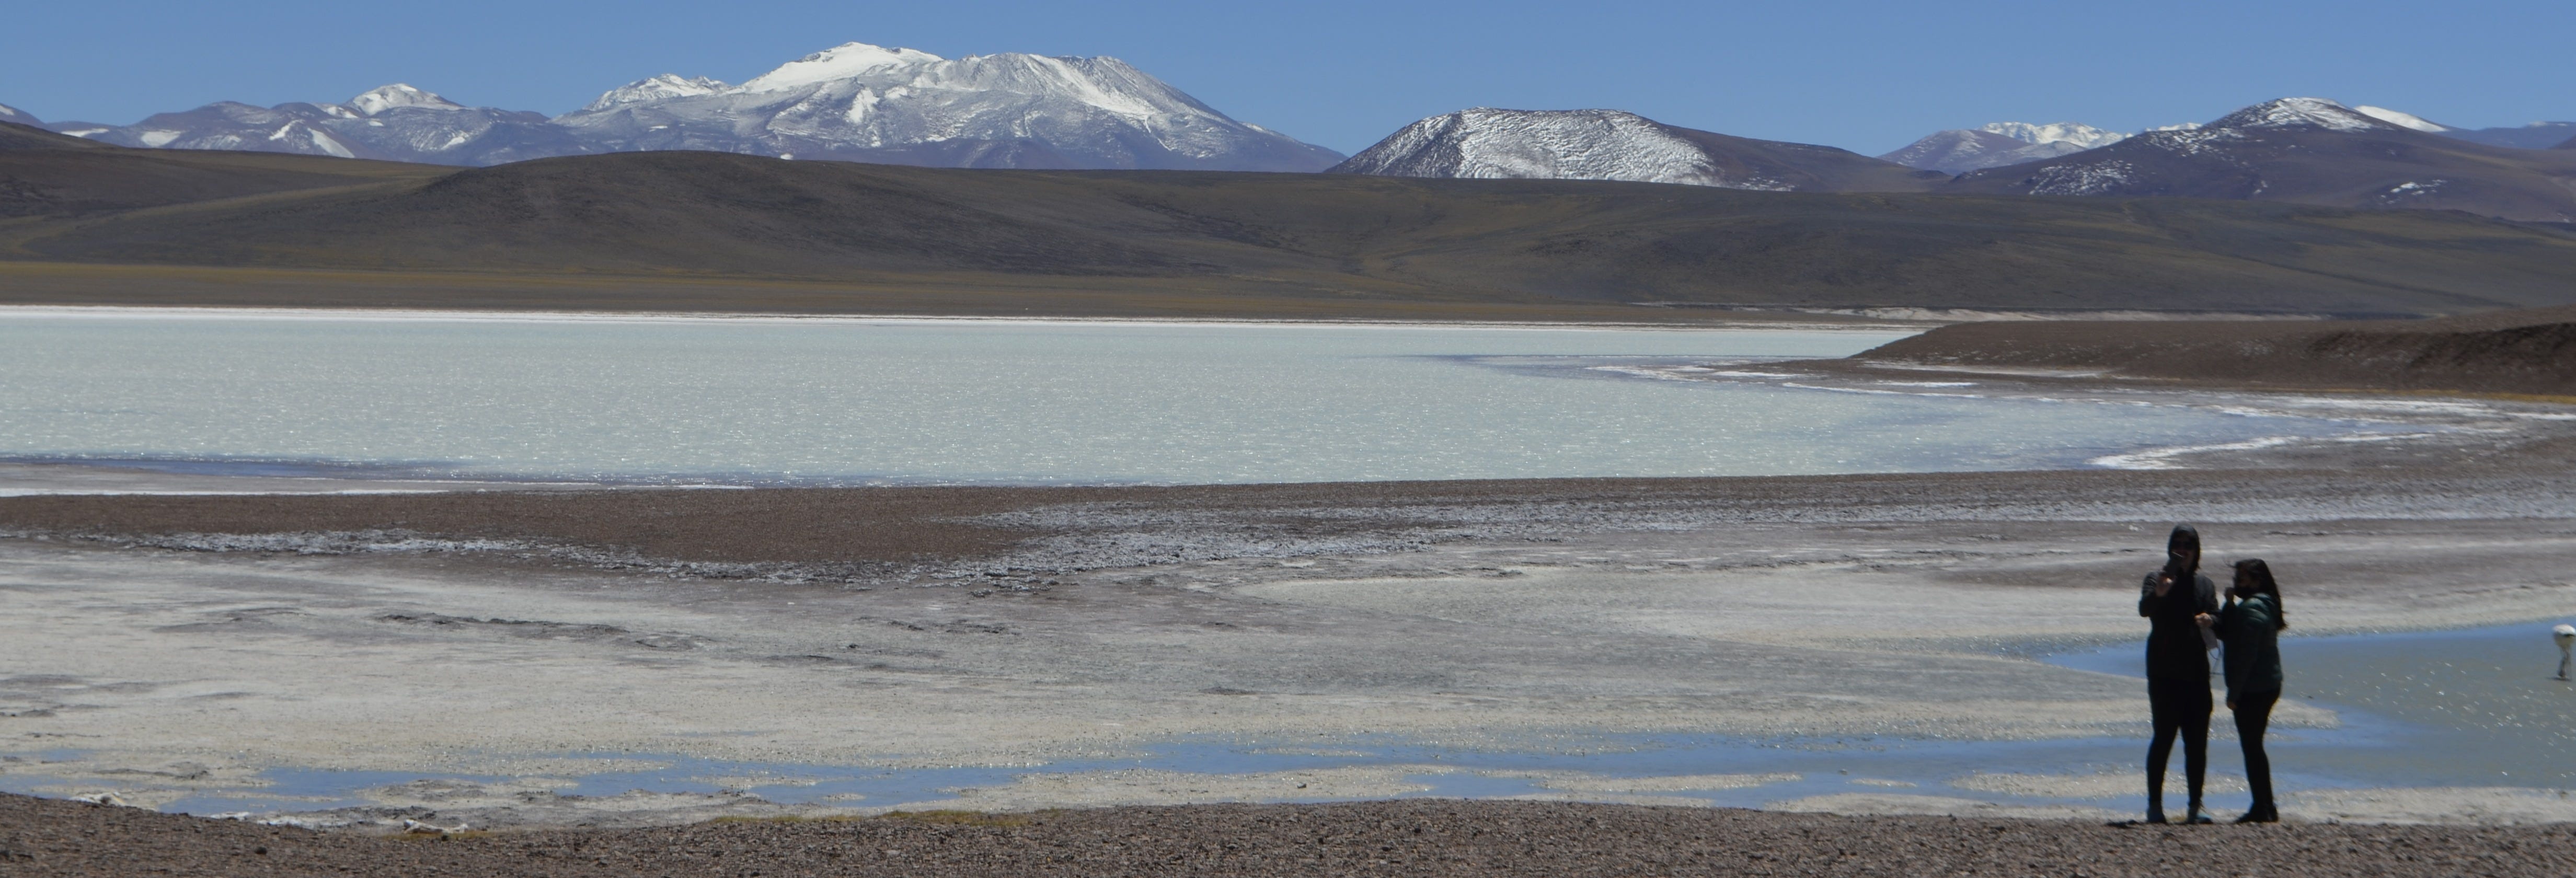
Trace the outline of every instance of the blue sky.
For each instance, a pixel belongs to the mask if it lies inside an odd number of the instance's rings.
[[[2576,119],[2576,68],[2565,47],[2576,31],[2576,2],[1856,2],[1328,2],[1303,4],[984,2],[505,2],[466,0],[404,6],[287,0],[224,2],[13,3],[0,32],[0,100],[49,119],[121,123],[226,98],[260,104],[337,99],[399,80],[472,104],[562,113],[621,83],[664,71],[739,81],[814,50],[853,40],[959,55],[1009,51],[1122,57],[1231,115],[1350,153],[1419,117],[1477,105],[1530,109],[1612,107],[1689,127],[1883,153],[1933,130],[1997,121],[2077,121],[2121,130],[2213,118],[2238,106],[2278,96],[2311,95],[2402,109],[2448,124],[2475,127]]]

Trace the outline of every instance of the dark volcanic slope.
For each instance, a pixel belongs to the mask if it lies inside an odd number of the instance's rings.
[[[0,796],[0,872],[28,878],[149,873],[214,876],[336,875],[565,876],[763,875],[776,876],[1324,876],[2010,875],[2549,876],[2576,869],[2576,826],[2458,827],[2340,825],[2160,827],[1916,817],[1859,818],[1736,810],[1421,799],[1347,804],[1104,809],[1000,816],[942,814],[843,821],[713,823],[661,829],[511,833],[443,840],[402,840],[210,820],[83,803]]]
[[[35,216],[65,217],[265,194],[432,179],[448,170],[407,164],[236,152],[159,152],[118,148],[21,125],[0,123],[0,218]]]
[[[1969,172],[1940,191],[1983,194],[2151,196],[2265,200],[2360,208],[2413,208],[2464,211],[2480,215],[2549,222],[2576,222],[2576,153],[2494,146],[2402,128],[2317,99],[2286,99],[2243,109],[2197,130],[2150,131],[2112,145],[2057,158]]]
[[[1747,192],[1701,187],[1557,180],[1447,180],[1248,173],[972,171],[665,152],[549,159],[464,171],[308,157],[91,148],[0,151],[18,212],[46,216],[0,228],[0,259],[67,263],[469,273],[534,288],[525,301],[542,306],[565,282],[629,277],[628,284],[766,280],[918,289],[1027,282],[1168,291],[1183,312],[1250,291],[1314,301],[1311,317],[1373,301],[1907,305],[2013,308],[2157,308],[2362,313],[2435,313],[2576,302],[2576,235],[2429,211],[2355,211],[2288,205],[2148,199],[2050,199]],[[164,298],[142,281],[18,285],[13,301],[227,301],[220,271],[174,279],[216,291]],[[653,307],[834,309],[827,299],[731,304],[720,293]],[[436,291],[394,300],[345,293],[335,304],[440,305]],[[369,275],[349,271],[331,283],[364,291]],[[1017,306],[1023,313],[1055,311],[1035,292]],[[59,272],[0,262],[0,276]],[[581,306],[618,307],[613,289]],[[153,174],[179,182],[135,184]]]
[[[1942,365],[2103,369],[2126,376],[2254,386],[2483,392],[2576,396],[2576,308],[2551,308],[2419,321],[2251,322],[2029,322],[1962,324],[1945,327],[1858,354],[1853,359]]]

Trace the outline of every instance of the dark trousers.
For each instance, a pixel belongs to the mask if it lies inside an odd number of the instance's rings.
[[[2206,677],[2187,677],[2180,679],[2149,679],[2149,691],[2154,729],[2147,760],[2147,775],[2150,811],[2161,812],[2164,777],[2175,738],[2179,732],[2184,745],[2189,804],[2196,807],[2201,804],[2206,762],[2206,747],[2212,704],[2211,691]]]
[[[2262,740],[2268,724],[2268,718],[2281,693],[2277,689],[2268,691],[2236,694],[2234,698],[2234,722],[2242,747],[2247,776],[2252,795],[2252,813],[2269,814],[2275,811],[2269,764]]]

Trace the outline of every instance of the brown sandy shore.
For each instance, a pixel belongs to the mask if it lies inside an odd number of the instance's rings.
[[[2097,383],[2106,378],[2206,387],[2388,391],[2441,394],[2576,397],[2576,307],[2501,310],[2419,320],[2145,321],[2006,321],[1952,324],[1841,360],[1800,364],[1865,372],[1924,367],[2023,374],[2058,372],[2067,381]]]
[[[2576,824],[2528,827],[2293,825],[2257,827],[2159,827],[2067,821],[1842,816],[1590,804],[1420,800],[1324,805],[1235,805],[1059,811],[1003,817],[937,814],[826,821],[724,822],[638,830],[526,832],[445,838],[393,838],[319,832],[62,801],[0,795],[0,873],[18,876],[166,875],[229,876],[351,875],[616,876],[1440,875],[1519,876],[1654,875],[2251,875],[2506,876],[2563,875],[2576,868]]]

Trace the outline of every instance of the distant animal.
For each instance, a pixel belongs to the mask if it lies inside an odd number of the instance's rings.
[[[2562,653],[2562,658],[2558,668],[2557,679],[2564,680],[2570,679],[2571,663],[2576,663],[2576,624],[2559,624],[2553,628],[2553,638]]]

